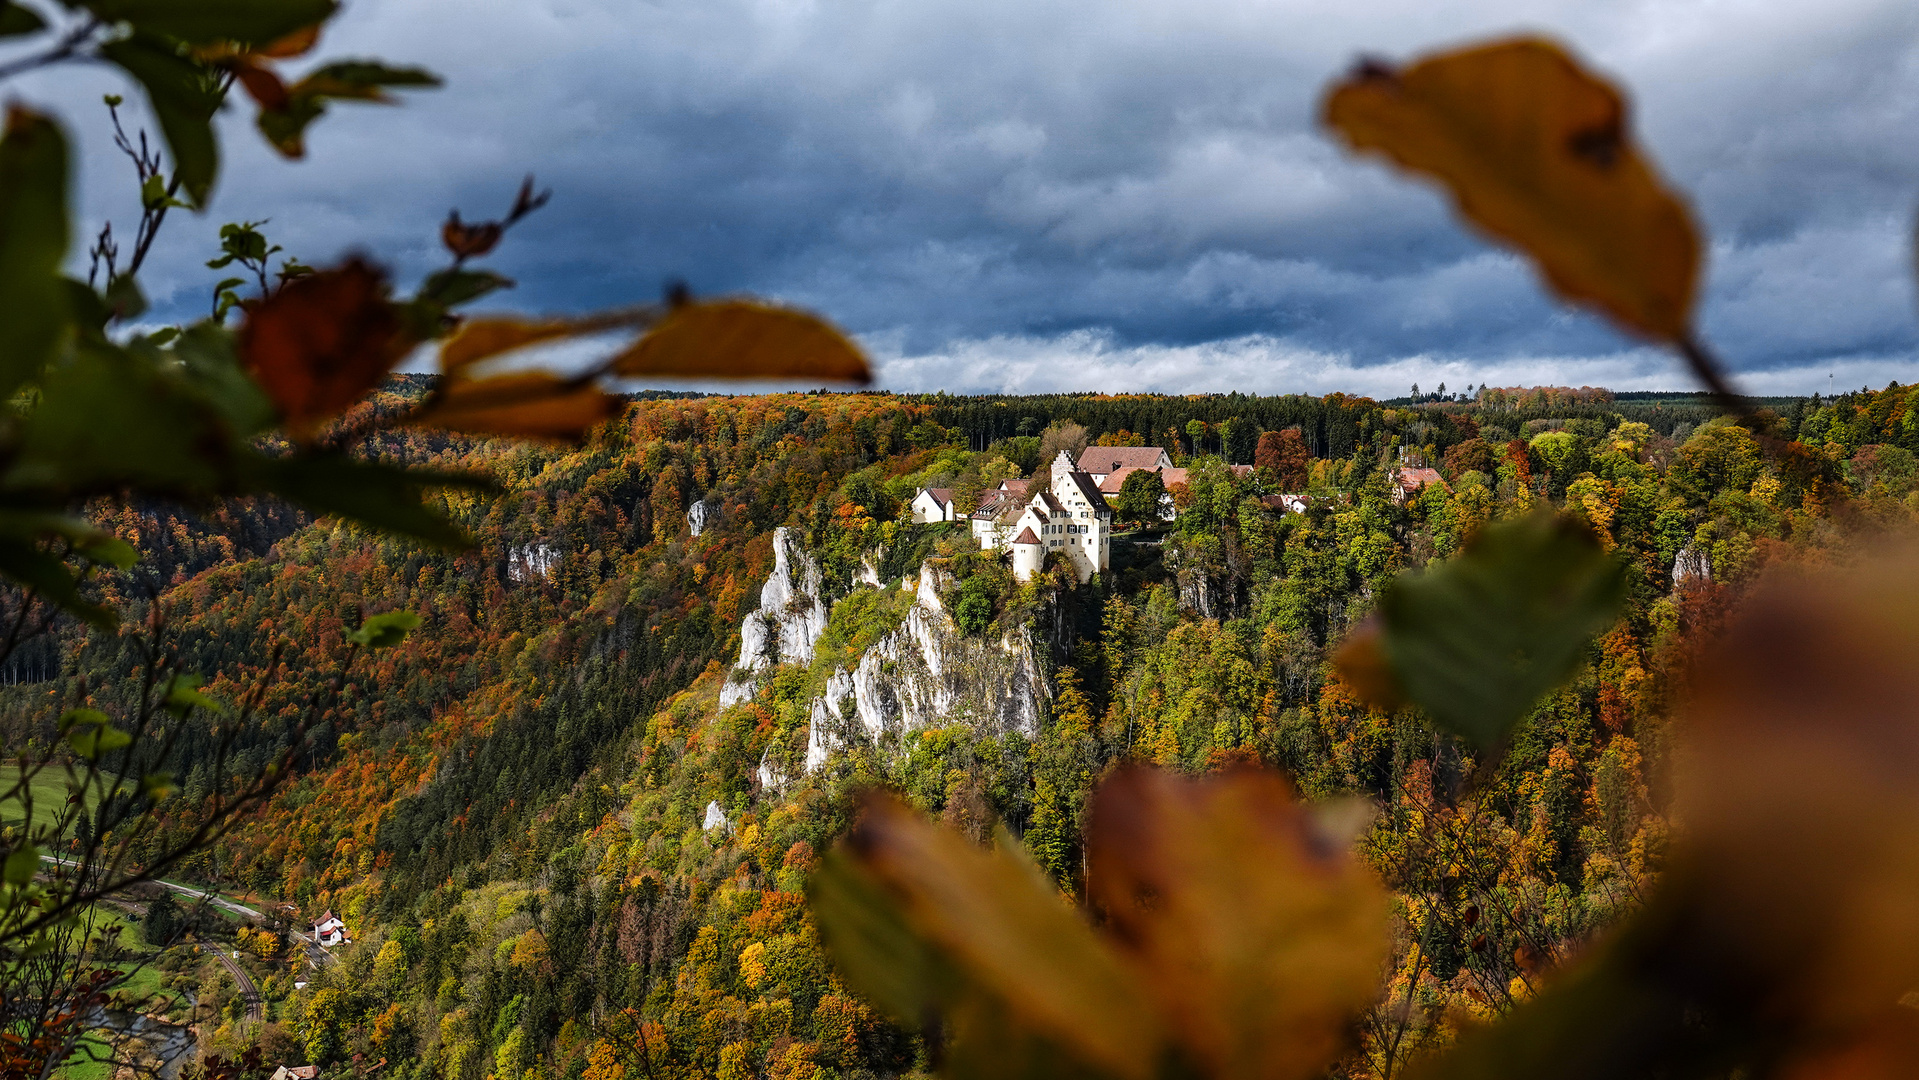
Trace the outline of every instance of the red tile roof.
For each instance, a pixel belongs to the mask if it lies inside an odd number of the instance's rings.
[[[1017,495],[1023,495],[1028,493],[1032,481],[1028,479],[1007,479],[1002,482],[1000,490]]]
[[[1019,535],[1013,542],[1015,544],[1038,546],[1040,542],[1034,533],[1030,526],[1023,529]]]
[[[1121,490],[1125,477],[1133,472],[1138,471],[1138,467],[1123,467],[1106,475],[1099,485],[1100,492],[1107,494],[1118,494]]]
[[[942,506],[951,506],[953,493],[952,489],[940,488],[930,488],[926,491],[932,495],[936,502]]]
[[[1156,468],[1163,452],[1159,447],[1096,447],[1089,447],[1081,454],[1078,464],[1079,471],[1103,474],[1109,473],[1121,468]]]

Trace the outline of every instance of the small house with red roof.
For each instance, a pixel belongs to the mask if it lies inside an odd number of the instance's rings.
[[[1440,474],[1432,468],[1412,466],[1396,466],[1389,475],[1389,483],[1394,499],[1401,503],[1407,502],[1426,487],[1435,484],[1444,490],[1447,486]]]
[[[351,939],[345,924],[329,909],[317,920],[312,925],[312,935],[315,942],[323,947],[332,947],[343,943],[350,944]]]

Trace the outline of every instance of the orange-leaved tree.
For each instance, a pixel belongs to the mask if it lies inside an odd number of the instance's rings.
[[[248,772],[216,753],[211,773],[222,780],[191,828],[156,837],[150,823],[173,787],[158,767],[189,715],[231,738],[259,698],[221,703],[200,692],[201,674],[181,669],[160,641],[165,615],[154,605],[141,628],[119,629],[119,611],[101,600],[92,579],[135,564],[135,549],[82,514],[85,505],[157,498],[196,503],[260,495],[430,545],[466,546],[465,534],[422,500],[434,488],[489,489],[487,476],[404,466],[367,452],[369,433],[405,425],[508,438],[580,440],[622,406],[616,380],[668,376],[866,380],[868,364],[851,342],[814,316],[744,298],[697,301],[683,294],[585,318],[462,317],[460,309],[513,283],[475,264],[547,197],[527,181],[505,217],[471,224],[454,213],[440,231],[449,259],[410,295],[397,294],[384,268],[364,257],[316,270],[289,259],[270,277],[271,248],[254,222],[227,225],[214,268],[236,265],[253,273],[257,293],[240,277],[220,281],[211,318],[144,333],[130,323],[146,309],[138,277],[161,227],[176,210],[206,211],[218,184],[221,153],[212,120],[238,89],[254,102],[257,129],[282,156],[303,157],[305,130],[337,102],[391,102],[391,91],[438,85],[430,72],[358,58],[308,63],[340,6],[336,0],[72,0],[51,12],[0,0],[0,38],[21,49],[0,76],[85,62],[114,67],[143,97],[160,139],[124,128],[118,95],[107,98],[116,144],[134,164],[140,219],[124,251],[108,224],[93,241],[88,281],[67,275],[74,248],[72,141],[57,118],[22,103],[9,105],[0,139],[0,484],[1,657],[75,619],[99,633],[125,633],[142,659],[143,691],[124,716],[76,706],[60,716],[57,741],[20,754],[0,785],[0,1075],[41,1077],[72,1054],[89,1012],[124,974],[88,962],[93,902],[164,871],[217,838],[284,779],[302,749],[304,722],[282,758]],[[531,345],[617,330],[631,339],[585,371],[491,370],[498,358]],[[422,398],[396,410],[363,403],[408,356],[437,343],[441,375]],[[343,642],[336,694],[356,653],[398,643],[419,619],[397,611],[367,614]]]

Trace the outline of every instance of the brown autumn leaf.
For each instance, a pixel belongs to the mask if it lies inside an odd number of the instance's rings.
[[[579,442],[594,427],[617,414],[624,401],[589,383],[575,382],[544,371],[509,373],[476,380],[461,379],[449,382],[436,402],[410,420],[417,425],[480,434]]]
[[[390,302],[384,272],[356,257],[342,266],[297,279],[249,309],[238,338],[240,355],[247,369],[275,403],[290,433],[301,440],[311,436],[321,422],[343,411],[378,385],[412,346]]]
[[[1278,773],[1244,768],[1195,779],[1147,767],[1130,767],[1108,777],[1094,795],[1087,826],[1089,896],[1108,916],[1107,928],[1136,970],[1135,980],[1153,995],[1188,1058],[1211,1077],[1277,1080],[1320,1076],[1343,1048],[1350,1021],[1375,999],[1388,944],[1386,898],[1382,888],[1339,841],[1324,834]]]
[[[1699,269],[1700,242],[1688,208],[1662,182],[1631,136],[1624,99],[1614,86],[1584,70],[1555,43],[1524,37],[1433,56],[1399,71],[1368,63],[1332,89],[1323,106],[1323,120],[1357,150],[1379,152],[1403,168],[1435,178],[1450,191],[1460,213],[1492,236],[1530,255],[1551,287],[1566,300],[1595,307],[1632,332],[1673,343],[1688,337]]]
[[[456,210],[451,212],[442,229],[443,245],[459,259],[473,258],[487,254],[498,244],[505,230],[500,222],[464,223]]]
[[[1914,898],[1919,896],[1919,664],[1918,551],[1904,550],[1863,561],[1849,572],[1779,578],[1760,586],[1703,658],[1694,676],[1689,735],[1675,783],[1686,831],[1674,863],[1684,867],[1720,949],[1762,989],[1767,1021],[1776,1030],[1798,1029],[1805,1043],[1840,1044],[1869,1033],[1896,1001],[1919,988],[1919,919],[1914,919]],[[1919,1058],[1907,1058],[1905,1075],[1919,1075]]]
[[[455,376],[475,364],[497,356],[544,342],[635,325],[644,317],[631,311],[574,318],[528,319],[513,317],[474,318],[466,320],[441,346],[439,367],[444,375]]]
[[[285,109],[289,101],[289,93],[283,81],[271,70],[253,63],[247,57],[240,57],[229,66],[247,92],[262,109],[277,111]]]
[[[968,979],[1005,1002],[1010,1015],[1115,1076],[1141,1080],[1153,1074],[1162,1030],[1152,1007],[1117,956],[1090,929],[1031,863],[1006,845],[992,852],[978,848],[954,830],[937,826],[888,795],[872,797],[847,844],[866,872],[898,898],[908,925],[939,948]]]
[[[290,59],[304,55],[316,46],[323,29],[324,23],[318,23],[294,32],[254,50],[252,55],[272,59]]]
[[[626,377],[657,377],[755,379],[828,379],[865,383],[871,380],[870,366],[857,346],[829,324],[805,312],[738,299],[689,302],[673,308],[654,328],[613,360],[613,371]]]
[[[1406,696],[1385,653],[1383,642],[1384,629],[1376,612],[1355,627],[1333,653],[1333,663],[1340,678],[1349,686],[1360,701],[1382,712],[1392,712],[1406,706]]]

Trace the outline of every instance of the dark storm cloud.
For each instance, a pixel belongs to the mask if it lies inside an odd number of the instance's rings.
[[[276,162],[236,115],[229,124],[230,161],[213,220],[180,221],[166,237],[149,282],[177,315],[201,304],[216,221],[271,216],[273,236],[311,261],[362,245],[415,275],[432,265],[436,221],[453,205],[474,217],[499,207],[529,168],[558,193],[507,245],[500,264],[524,282],[513,303],[539,309],[579,309],[649,297],[677,276],[703,291],[755,290],[819,308],[864,337],[896,388],[1398,390],[1410,382],[1680,384],[1670,361],[1544,299],[1525,266],[1462,232],[1432,191],[1338,152],[1312,123],[1320,89],[1361,51],[1393,56],[1519,29],[1551,31],[1633,87],[1645,137],[1677,185],[1691,192],[1714,238],[1705,329],[1758,389],[1811,389],[1830,370],[1856,380],[1914,377],[1915,325],[1907,237],[1919,180],[1919,16],[1898,2],[1601,4],[1263,3],[1229,0],[1087,3],[978,0],[818,3],[801,0],[533,0],[507,5],[395,0],[350,9],[322,52],[378,55],[437,68],[449,83],[394,110],[341,106],[316,128],[306,164]],[[88,132],[87,210],[127,216],[120,178],[97,130]],[[90,73],[21,85],[83,119],[110,79]]]

